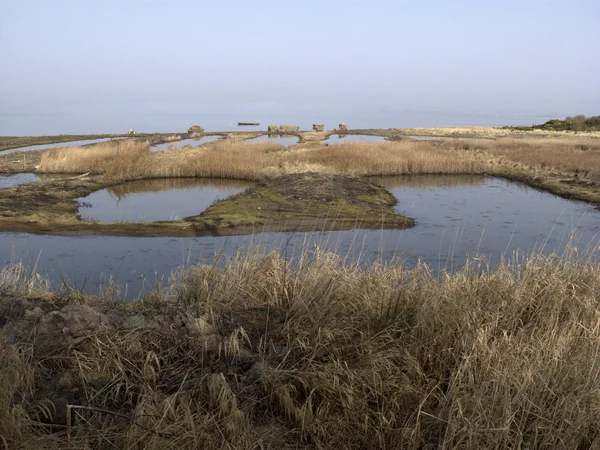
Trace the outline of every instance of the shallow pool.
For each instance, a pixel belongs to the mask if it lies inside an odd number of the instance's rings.
[[[185,217],[199,214],[210,206],[213,202],[239,193],[252,186],[250,182],[235,180],[191,178],[180,178],[176,179],[159,179],[131,181],[100,190],[78,200],[80,207],[78,212],[83,220],[108,223],[121,222],[148,222],[170,220],[177,220]]]
[[[269,135],[263,135],[253,138],[244,141],[249,143],[256,142],[270,142],[279,144],[286,147],[295,144],[299,142],[299,138],[295,136],[291,136]]]
[[[96,143],[105,142],[111,140],[115,140],[128,139],[126,138],[104,138],[102,139],[83,140],[48,144],[34,145],[10,149],[9,150],[1,151],[0,154],[6,154],[21,151],[44,150],[52,148],[62,148],[87,145]]]
[[[169,142],[164,143],[155,145],[151,147],[151,151],[163,151],[176,148],[181,148],[185,146],[192,146],[194,147],[218,140],[222,136],[205,136],[201,138],[195,138]]]
[[[286,259],[298,256],[303,248],[312,251],[316,246],[342,254],[350,261],[369,263],[375,260],[412,267],[419,261],[427,262],[434,273],[459,268],[465,264],[468,255],[484,258],[493,263],[518,251],[528,253],[535,250],[545,253],[565,251],[569,243],[577,247],[580,254],[597,258],[599,253],[600,212],[587,203],[567,200],[508,180],[478,176],[407,176],[376,179],[398,198],[397,211],[416,219],[416,227],[404,230],[383,230],[317,231],[310,233],[270,233],[268,223],[253,235],[222,237],[201,236],[188,238],[156,237],[68,236],[40,236],[23,233],[0,233],[0,257],[2,261],[37,263],[37,268],[57,283],[65,276],[77,287],[95,293],[110,277],[127,288],[128,296],[134,297],[155,287],[156,283],[166,282],[172,270],[198,263],[212,263],[217,255],[222,258],[258,245],[261,249],[279,251]],[[136,187],[111,192],[113,203],[126,201],[128,195],[137,196]],[[192,214],[199,212],[203,206],[194,200]],[[167,208],[161,217],[168,217],[172,212]],[[111,218],[118,214],[113,209]],[[196,198],[182,195],[185,199]]]
[[[17,173],[19,174],[7,175],[0,175],[0,189],[18,186],[20,185],[39,181],[38,175],[31,173]]]

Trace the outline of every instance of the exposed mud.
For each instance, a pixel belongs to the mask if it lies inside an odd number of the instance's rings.
[[[412,220],[394,213],[392,209],[396,202],[395,198],[383,188],[364,179],[346,176],[308,173],[281,176],[263,181],[257,186],[237,196],[215,203],[199,216],[185,219],[201,229],[212,228],[219,234],[227,234],[228,229],[247,232],[256,231],[257,227],[265,226],[272,231],[309,231],[323,228],[331,230],[338,230],[356,228],[405,228],[415,225]]]
[[[159,221],[148,223],[106,223],[84,222],[77,215],[78,207],[77,198],[84,197],[96,190],[114,185],[115,181],[99,176],[53,176],[36,183],[0,190],[0,230],[27,232],[39,234],[78,235],[93,234],[135,236],[172,236],[249,234],[265,227],[272,231],[311,231],[317,229],[388,228],[402,228],[412,226],[413,220],[395,214],[392,209],[397,200],[384,189],[366,180],[347,176],[311,174],[299,174],[283,176],[263,181],[259,185],[231,198],[216,202],[201,214],[176,221]]]

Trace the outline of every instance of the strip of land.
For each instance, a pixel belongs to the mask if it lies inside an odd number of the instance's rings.
[[[315,229],[382,228],[410,226],[408,221],[393,214],[392,205],[382,190],[377,201],[364,201],[362,194],[345,188],[361,184],[366,188],[373,185],[365,179],[369,176],[435,174],[487,174],[519,181],[564,197],[600,204],[600,132],[584,134],[558,132],[539,135],[536,131],[492,140],[448,139],[441,141],[412,141],[395,130],[363,130],[359,132],[385,136],[387,140],[380,142],[351,142],[341,145],[327,145],[325,140],[332,132],[299,132],[300,142],[286,148],[274,142],[244,142],[262,132],[223,134],[223,139],[200,146],[188,146],[161,152],[150,152],[150,141],[138,138],[79,147],[50,149],[43,152],[21,152],[0,157],[0,170],[11,173],[35,169],[36,173],[53,175],[39,182],[0,191],[0,230],[61,234],[110,234],[152,236],[159,235],[228,234],[244,234],[268,229],[274,231],[310,231]],[[77,215],[78,199],[96,190],[130,180],[184,177],[223,178],[250,180],[260,183],[258,187],[233,199],[222,200],[196,216],[175,221],[139,224],[83,222]],[[294,183],[306,184],[299,195],[288,195],[288,191],[297,188]],[[311,173],[312,183],[304,183],[301,177],[284,177]],[[330,187],[329,195],[317,195],[324,184]],[[178,140],[181,136],[163,136],[161,140]]]

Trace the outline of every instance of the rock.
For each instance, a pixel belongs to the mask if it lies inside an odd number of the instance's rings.
[[[343,131],[347,131],[349,130],[348,126],[344,123],[343,122],[338,125],[338,130]]]
[[[284,133],[294,132],[298,132],[300,128],[299,126],[289,125],[281,125],[279,128],[279,132]]]
[[[130,135],[135,135],[136,133],[134,129],[132,128],[129,129],[127,134]]]
[[[187,130],[189,134],[200,133],[204,132],[204,128],[198,125],[193,125]]]
[[[316,132],[323,132],[324,130],[324,124],[313,124],[312,129]]]
[[[268,132],[274,133],[278,133],[279,131],[279,127],[276,125],[269,125],[268,128]]]

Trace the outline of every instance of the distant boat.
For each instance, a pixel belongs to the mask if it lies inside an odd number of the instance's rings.
[[[259,126],[260,124],[260,122],[238,122],[238,126]]]

